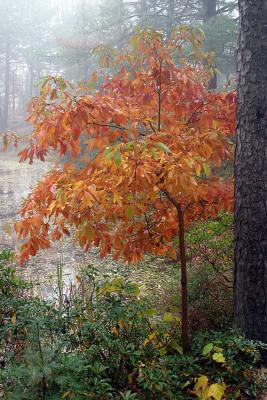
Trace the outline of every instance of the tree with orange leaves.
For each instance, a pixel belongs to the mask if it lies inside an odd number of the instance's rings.
[[[182,335],[183,349],[187,348],[189,342],[188,327],[187,280],[184,233],[187,227],[197,219],[215,217],[222,209],[231,210],[233,201],[232,190],[232,181],[225,181],[217,175],[222,161],[232,157],[232,136],[235,129],[235,94],[209,92],[208,85],[211,75],[207,66],[207,57],[201,53],[202,34],[198,31],[183,27],[168,40],[161,33],[149,31],[137,33],[131,40],[128,47],[115,57],[114,64],[115,73],[111,76],[101,76],[102,83],[99,89],[79,88],[75,89],[61,78],[52,78],[45,81],[39,97],[32,101],[29,119],[34,128],[28,147],[20,153],[21,162],[29,159],[31,163],[35,157],[44,161],[50,149],[57,151],[60,157],[68,155],[71,161],[52,171],[35,187],[23,204],[21,211],[21,220],[15,224],[15,229],[22,242],[20,260],[22,264],[41,249],[50,248],[51,242],[71,233],[85,252],[92,246],[99,246],[102,258],[111,252],[114,258],[136,263],[147,253],[176,257],[177,251],[172,241],[178,234],[181,265],[182,309]],[[76,162],[82,153],[82,166]],[[91,157],[92,150],[97,150],[97,156]],[[97,76],[93,73],[92,80],[97,81]]]

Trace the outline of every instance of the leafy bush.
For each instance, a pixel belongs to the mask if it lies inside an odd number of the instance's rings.
[[[232,247],[233,235],[233,217],[231,213],[221,213],[216,220],[209,220],[204,223],[199,222],[187,233],[188,257],[191,261],[191,265],[189,269],[189,289],[190,321],[192,330],[206,329],[222,329],[231,326],[232,318],[232,287],[233,253]]]
[[[221,400],[223,396],[228,399],[232,399],[247,395],[249,399],[256,398],[260,385],[254,368],[259,358],[260,343],[251,342],[246,340],[236,332],[221,333],[215,332],[211,334],[204,333],[194,336],[191,347],[187,354],[183,354],[180,345],[180,320],[177,314],[168,312],[161,316],[157,315],[147,299],[141,297],[138,286],[120,277],[104,280],[97,277],[95,271],[89,267],[77,279],[77,283],[55,301],[45,301],[29,296],[26,283],[20,282],[19,289],[15,275],[6,275],[9,267],[6,259],[0,270],[0,281],[3,289],[8,288],[8,295],[0,297],[0,309],[10,310],[8,316],[0,329],[0,351],[1,357],[0,388],[6,399],[37,399],[122,399],[126,400],[139,399],[210,399]]]

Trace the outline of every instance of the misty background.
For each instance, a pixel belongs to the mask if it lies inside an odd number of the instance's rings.
[[[206,36],[205,50],[216,53],[215,66],[221,73],[213,80],[212,88],[220,87],[235,71],[234,55],[237,31],[237,1],[227,0],[45,0],[0,0],[0,131],[13,130],[23,128],[27,114],[27,105],[31,98],[38,94],[38,83],[46,75],[62,75],[67,79],[75,82],[88,81],[93,70],[98,68],[98,52],[94,51],[96,47],[104,45],[118,48],[123,47],[137,27],[146,28],[152,28],[165,31],[166,35],[170,35],[173,28],[181,24],[187,24],[201,27]]]

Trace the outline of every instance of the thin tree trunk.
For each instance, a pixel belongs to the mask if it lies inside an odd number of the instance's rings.
[[[4,100],[3,123],[3,129],[6,130],[8,129],[9,106],[10,88],[10,39],[8,34],[6,38],[5,60],[5,72],[4,89],[5,93]]]
[[[33,97],[34,93],[33,94],[34,80],[34,71],[33,64],[31,64],[29,70],[29,100]]]
[[[182,302],[182,344],[183,350],[185,353],[188,349],[189,343],[189,329],[188,306],[188,299],[187,276],[187,263],[186,258],[185,239],[184,218],[184,214],[182,210],[180,203],[177,207],[178,218],[179,228],[179,247],[181,267],[181,280]]]
[[[140,20],[140,25],[144,28],[148,26],[148,15],[147,0],[141,0],[140,5],[140,15],[141,13]]]
[[[185,231],[184,216],[184,212],[180,203],[174,198],[170,195],[168,191],[165,191],[165,194],[169,200],[177,210],[178,221],[179,239],[179,249],[181,272],[181,281],[182,303],[182,322],[181,320],[182,326],[182,345],[184,353],[188,350],[190,340],[189,339],[189,327],[188,304],[188,292],[187,269],[186,251],[185,240]]]
[[[203,21],[206,22],[213,18],[215,15],[216,17],[216,13],[217,3],[216,5],[217,0],[203,0]]]
[[[168,8],[167,23],[167,35],[170,39],[174,26],[174,15],[175,7],[174,0],[169,0]]]
[[[16,114],[16,71],[14,71],[12,75],[12,117],[14,121]]]
[[[237,138],[235,164],[235,261],[234,284],[234,324],[243,331],[248,338],[259,339],[267,343],[267,189],[267,53],[267,0],[252,1],[248,0],[239,0],[240,20],[240,28],[237,57],[238,77],[237,124]]]
[[[203,22],[208,22],[217,15],[217,0],[203,0]],[[212,78],[209,83],[209,90],[215,90],[217,87],[217,75],[215,72]],[[216,65],[212,66],[215,67],[216,67]]]

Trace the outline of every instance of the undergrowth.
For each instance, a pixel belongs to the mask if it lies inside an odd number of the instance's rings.
[[[262,382],[255,367],[260,357],[261,343],[249,341],[237,332],[230,330],[223,332],[200,332],[194,335],[188,352],[183,354],[180,341],[180,325],[179,310],[175,308],[161,315],[153,308],[150,300],[141,295],[137,285],[119,276],[105,280],[99,278],[97,272],[90,266],[84,270],[69,289],[64,292],[62,282],[58,282],[56,295],[53,301],[36,298],[31,293],[30,284],[18,278],[10,262],[12,255],[8,252],[1,252],[0,257],[0,392],[4,399],[20,400],[55,399],[122,399],[126,400],[139,399],[213,399],[217,400],[226,399],[257,398],[257,394],[262,387]],[[62,280],[62,273],[58,270],[58,277]]]

